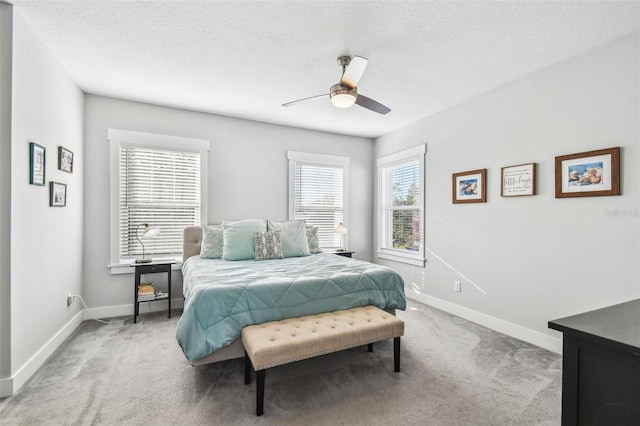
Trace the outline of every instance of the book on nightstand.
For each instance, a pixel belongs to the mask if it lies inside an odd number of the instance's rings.
[[[155,300],[155,294],[150,294],[152,295],[146,295],[138,296],[138,302],[152,301]]]
[[[145,301],[155,300],[155,291],[154,287],[152,283],[143,283],[138,286],[138,302]]]

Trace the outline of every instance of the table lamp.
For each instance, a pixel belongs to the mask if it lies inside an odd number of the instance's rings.
[[[340,235],[340,248],[336,251],[345,251],[344,244],[344,236],[348,231],[346,227],[345,227],[343,223],[340,223],[335,230],[335,233]]]
[[[149,263],[153,260],[150,258],[145,258],[145,248],[144,244],[140,238],[139,233],[139,228],[144,227],[142,234],[142,239],[148,239],[153,238],[160,233],[160,228],[154,227],[146,223],[143,224],[139,224],[136,229],[136,237],[142,246],[143,252],[142,257],[135,260],[135,264],[142,263]]]

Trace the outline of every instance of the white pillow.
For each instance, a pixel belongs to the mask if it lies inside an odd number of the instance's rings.
[[[299,220],[280,222],[268,220],[267,223],[267,227],[269,231],[281,231],[282,247],[283,254],[285,258],[290,257],[308,256],[310,254],[305,225],[305,221]]]
[[[219,226],[204,225],[203,228],[203,238],[201,248],[200,257],[214,259],[218,259],[222,257],[223,249],[223,229]]]

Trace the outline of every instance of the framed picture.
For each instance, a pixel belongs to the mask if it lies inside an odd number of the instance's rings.
[[[51,181],[50,184],[50,207],[66,207],[66,193],[67,185],[62,183],[55,182]]]
[[[620,195],[620,147],[611,148],[555,157],[555,198],[577,197]]]
[[[30,156],[30,167],[29,184],[44,186],[45,184],[46,153],[46,148],[33,142],[29,142]]]
[[[480,169],[471,171],[457,173],[453,174],[452,182],[453,186],[452,191],[453,199],[453,203],[473,203],[486,202],[486,169]]]
[[[58,150],[58,169],[69,173],[73,173],[73,152],[59,145]]]
[[[519,165],[504,167],[501,170],[501,197],[524,196],[536,195],[536,163],[528,163]]]

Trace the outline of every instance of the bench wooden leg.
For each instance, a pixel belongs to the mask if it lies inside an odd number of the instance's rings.
[[[368,352],[373,352],[373,343],[369,343],[368,346]]]
[[[400,337],[396,337],[395,339],[394,337],[394,368],[395,372],[399,372],[400,370]]]
[[[244,364],[245,370],[245,384],[250,384],[251,382],[251,371],[252,367],[250,359],[246,351],[245,352]]]
[[[266,370],[260,370],[256,372],[257,390],[257,399],[256,412],[256,416],[261,416],[263,413],[264,397],[265,375]]]

